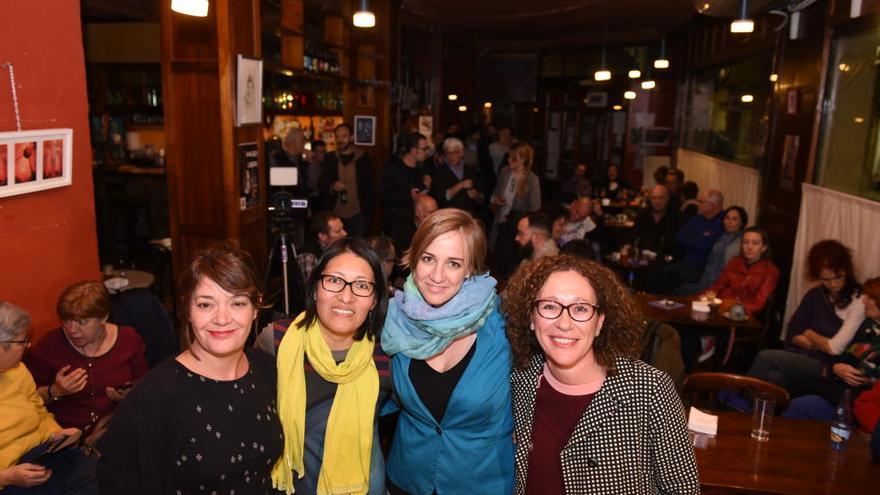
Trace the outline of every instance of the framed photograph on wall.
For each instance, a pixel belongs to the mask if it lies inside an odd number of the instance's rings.
[[[72,129],[45,129],[13,132],[0,132],[0,198],[60,187],[72,184]]]
[[[375,134],[376,116],[356,116],[354,118],[354,126],[355,128],[354,145],[362,145],[371,146],[375,145]]]
[[[262,114],[262,60],[246,57],[239,54],[237,60],[236,109],[236,126],[255,124],[261,124]]]

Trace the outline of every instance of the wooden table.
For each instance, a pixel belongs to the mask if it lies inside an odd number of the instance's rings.
[[[722,314],[734,301],[726,301],[718,308],[713,309],[709,314],[703,313],[698,314],[691,311],[691,303],[697,298],[693,296],[664,296],[646,293],[636,293],[636,297],[640,303],[645,318],[668,323],[677,328],[684,326],[693,326],[728,329],[733,328],[749,331],[760,331],[763,327],[761,322],[751,315],[746,320],[738,321],[725,318]],[[648,303],[663,299],[671,300],[683,305],[674,309],[661,308]]]
[[[718,433],[714,438],[692,433],[701,484],[704,493],[745,493],[786,495],[843,494],[850,495],[880,493],[880,463],[870,460],[869,440],[864,432],[856,431],[851,435],[847,452],[837,452],[828,447],[830,423],[775,417],[771,426],[770,441],[760,442],[750,438],[751,415],[733,412],[720,412]]]

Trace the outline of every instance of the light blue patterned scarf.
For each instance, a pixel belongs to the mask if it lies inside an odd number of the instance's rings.
[[[390,303],[381,337],[383,351],[390,356],[400,352],[413,359],[423,360],[438,354],[447,348],[455,339],[473,333],[481,327],[496,306],[497,296],[495,292],[496,280],[487,274],[470,277],[465,280],[459,292],[450,300],[439,307],[433,307],[426,302],[419,291],[411,275],[407,278],[403,290],[396,293]]]

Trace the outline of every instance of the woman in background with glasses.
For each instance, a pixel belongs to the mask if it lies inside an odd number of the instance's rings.
[[[344,238],[335,242],[324,252],[308,279],[304,312],[297,317],[285,333],[277,353],[279,416],[285,433],[284,452],[271,472],[274,487],[287,493],[308,494],[322,493],[385,494],[384,463],[378,437],[378,412],[392,392],[387,358],[376,344],[384,321],[387,304],[387,290],[381,260],[363,239]]]
[[[668,375],[638,360],[644,321],[629,293],[610,270],[596,263],[568,255],[539,259],[514,276],[505,292],[502,308],[507,318],[507,330],[515,361],[511,379],[516,430],[516,494],[559,494],[592,491],[599,493],[699,493],[699,482],[693,450],[688,439],[682,404]]]
[[[440,209],[426,217],[417,230],[403,261],[412,272],[391,303],[382,338],[383,351],[392,356],[392,376],[401,411],[388,462],[389,491],[393,494],[469,493],[510,494],[513,486],[513,446],[511,434],[513,426],[509,387],[510,348],[504,333],[504,320],[499,313],[494,278],[488,275],[486,264],[486,238],[481,224],[462,209]]]
[[[82,429],[87,436],[91,435],[90,443],[94,442],[101,433],[106,420],[129,391],[132,385],[146,373],[145,344],[135,328],[116,325],[107,321],[111,308],[111,297],[104,285],[97,281],[82,281],[67,287],[61,294],[57,303],[57,313],[62,322],[61,328],[50,331],[37,342],[24,359],[37,385],[37,391],[62,426]]]

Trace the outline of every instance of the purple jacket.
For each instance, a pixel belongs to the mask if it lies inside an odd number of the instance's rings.
[[[806,350],[795,345],[791,342],[792,338],[811,328],[816,332],[826,337],[831,338],[836,334],[843,322],[837,315],[834,308],[820,285],[811,289],[806,293],[789,321],[786,337],[785,348],[790,351],[806,355],[814,358],[826,365],[832,364],[832,356],[820,351],[812,350]]]

